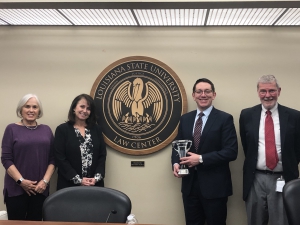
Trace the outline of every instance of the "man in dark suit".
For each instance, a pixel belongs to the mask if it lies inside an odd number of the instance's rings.
[[[192,96],[197,105],[197,109],[184,115],[181,117],[176,140],[192,140],[192,145],[186,157],[179,158],[176,151],[172,150],[172,159],[173,173],[175,177],[182,178],[182,195],[185,213],[186,225],[204,225],[206,221],[208,225],[225,225],[227,216],[227,204],[228,196],[232,195],[232,186],[229,162],[236,159],[238,149],[237,142],[237,138],[232,116],[213,107],[212,103],[216,96],[214,85],[210,80],[203,78],[196,81],[193,87],[193,91]],[[180,164],[188,166],[189,175],[183,176],[178,173]],[[196,124],[201,123],[200,129]]]
[[[282,195],[278,179],[284,178],[285,182],[298,178],[299,174],[298,169],[298,165],[300,158],[300,112],[296,110],[278,104],[277,100],[280,94],[281,89],[276,79],[273,75],[264,75],[258,80],[257,89],[261,104],[242,110],[240,117],[240,135],[245,155],[245,159],[243,169],[243,198],[246,202],[247,219],[249,225],[286,225],[287,221],[283,206]],[[272,118],[271,129],[268,130],[267,117]],[[270,139],[269,133],[274,137]]]

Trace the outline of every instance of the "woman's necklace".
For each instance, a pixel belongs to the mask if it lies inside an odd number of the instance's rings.
[[[35,123],[36,121],[36,126],[34,127],[28,126],[27,127],[24,123],[22,118],[21,122],[27,129],[31,130],[35,130],[38,126],[38,124],[36,120]]]

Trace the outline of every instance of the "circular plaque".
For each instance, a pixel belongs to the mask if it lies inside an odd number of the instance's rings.
[[[91,95],[94,99],[96,106],[96,111],[98,118],[98,123],[103,129],[104,141],[112,148],[124,153],[132,155],[143,155],[152,153],[161,150],[173,141],[177,133],[177,129],[181,115],[185,113],[187,109],[187,103],[185,90],[179,78],[173,70],[165,64],[153,58],[142,56],[134,56],[121,59],[113,63],[103,70],[97,78],[94,83],[91,91]]]

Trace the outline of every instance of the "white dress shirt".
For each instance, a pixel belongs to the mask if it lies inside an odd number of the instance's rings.
[[[257,165],[256,168],[260,170],[270,170],[266,165],[265,144],[265,125],[266,113],[267,109],[265,109],[262,104],[261,118],[260,119],[259,134],[258,155]],[[280,126],[278,108],[278,103],[276,103],[276,105],[270,110],[272,114],[271,114],[273,121],[274,125],[275,141],[276,148],[279,160],[277,165],[274,169],[273,171],[278,171],[276,172],[282,171],[282,160],[281,147],[280,130]]]
[[[201,134],[204,128],[209,115],[210,115],[210,114],[212,110],[213,106],[211,105],[210,107],[203,111],[204,115],[202,117],[202,127]],[[197,112],[195,118],[193,132],[194,135],[194,130],[196,123],[197,120],[199,116],[198,116],[201,111],[197,108]]]

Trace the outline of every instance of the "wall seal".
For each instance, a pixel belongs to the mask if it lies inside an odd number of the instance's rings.
[[[187,100],[185,90],[179,78],[171,68],[162,62],[153,58],[142,56],[131,56],[119,60],[113,63],[104,69],[97,78],[94,83],[91,90],[91,95],[94,99],[96,106],[96,111],[98,118],[98,124],[102,126],[105,142],[114,149],[123,153],[133,155],[146,155],[161,150],[173,141],[177,133],[177,129],[181,115],[187,112]]]

